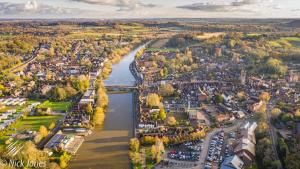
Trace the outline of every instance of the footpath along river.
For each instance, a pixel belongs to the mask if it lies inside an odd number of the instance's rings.
[[[130,163],[128,153],[128,147],[129,139],[133,137],[133,98],[133,93],[123,93],[121,94],[109,94],[109,104],[104,124],[102,127],[97,127],[94,129],[92,134],[86,137],[85,141],[70,164],[71,169],[130,169]],[[138,50],[144,46],[144,44],[129,53],[128,55],[124,56],[120,62],[112,66],[112,72],[109,77],[104,83],[108,86],[114,85],[135,86],[135,79],[129,69],[130,64],[132,63]]]

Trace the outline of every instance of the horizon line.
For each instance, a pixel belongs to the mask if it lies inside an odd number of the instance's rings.
[[[274,20],[290,20],[288,19],[300,20],[300,17],[268,17],[264,18],[260,17],[255,18],[237,17],[205,17],[201,18],[191,17],[180,17],[176,18],[176,17],[155,18],[156,17],[150,18],[92,18],[84,17],[72,18],[68,17],[64,18],[42,18],[4,18],[0,17],[0,20],[76,20],[80,19],[93,20],[151,20],[155,19],[156,20],[162,20],[171,19],[169,20],[176,19],[228,19],[230,20],[234,19],[249,20],[253,19],[258,20],[263,20],[267,19]]]

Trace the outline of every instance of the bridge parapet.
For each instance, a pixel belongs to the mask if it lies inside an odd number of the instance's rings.
[[[104,87],[107,89],[105,90],[117,92],[120,91],[120,92],[123,91],[132,91],[138,88],[135,86],[129,86],[115,85],[109,85]]]

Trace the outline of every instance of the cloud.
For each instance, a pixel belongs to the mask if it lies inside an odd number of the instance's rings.
[[[240,0],[242,1],[237,1],[231,2],[231,4],[229,5],[236,6],[240,6],[251,5],[265,2],[267,0]],[[268,0],[269,2],[271,1],[269,0]]]
[[[177,8],[179,8],[191,10],[204,11],[215,12],[219,12],[230,11],[231,9],[232,8],[228,5],[221,5],[210,3],[205,3],[207,4],[201,3],[195,3],[193,4],[181,6],[177,6]]]
[[[250,6],[253,5],[260,5],[264,3],[269,3],[274,1],[272,0],[242,0],[238,1],[239,0],[228,3],[222,3],[218,4],[210,2],[204,3],[197,3],[186,5],[181,6],[177,6],[177,8],[192,10],[204,11],[209,12],[233,12],[237,11],[244,12],[254,12],[258,11],[254,8]]]
[[[294,9],[290,10],[293,12],[300,12],[300,9]]]
[[[72,1],[81,2],[83,3],[92,4],[108,6],[119,7],[121,11],[122,10],[131,10],[135,9],[139,7],[153,8],[159,6],[151,3],[147,4],[143,3],[139,0],[69,0]]]
[[[270,8],[277,10],[282,9],[284,8],[280,5],[277,4],[269,6],[272,7]]]
[[[57,7],[52,6],[43,4],[38,4],[37,1],[31,0],[24,3],[16,3],[4,2],[0,2],[0,16],[19,16],[17,17],[24,16],[29,16],[56,15],[71,14],[78,13],[78,14],[83,11],[78,9],[73,8],[69,8]]]
[[[29,1],[25,4],[24,9],[27,10],[37,10],[38,6],[37,2],[35,1]]]

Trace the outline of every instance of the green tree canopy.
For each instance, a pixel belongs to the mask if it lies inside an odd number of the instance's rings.
[[[153,93],[149,93],[147,96],[146,101],[147,101],[147,105],[151,107],[159,107],[161,105],[159,96],[157,94]]]
[[[73,86],[73,87],[82,93],[83,93],[88,89],[89,85],[89,78],[83,75],[82,75],[77,78],[72,80]]]
[[[169,96],[173,94],[174,93],[174,89],[172,85],[170,84],[164,84],[160,86],[159,89],[159,94],[163,96]]]

